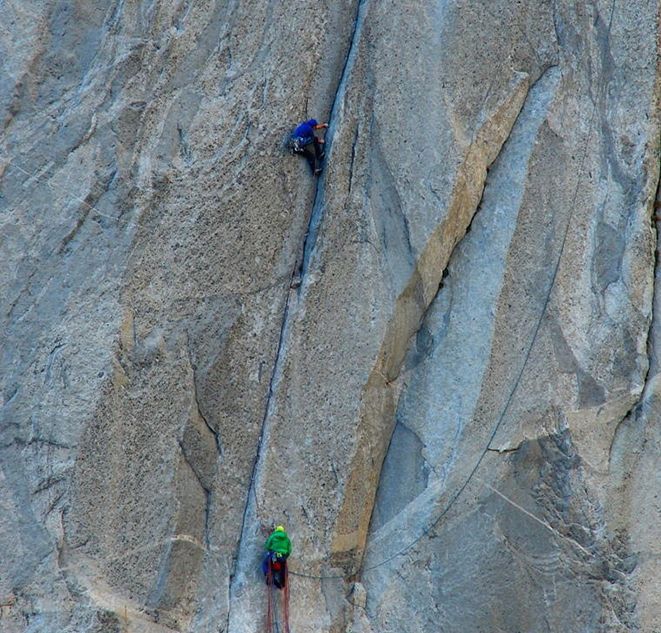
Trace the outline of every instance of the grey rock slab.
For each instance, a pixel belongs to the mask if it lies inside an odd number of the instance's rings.
[[[646,136],[655,125],[655,78],[648,74],[648,84],[626,82],[620,74],[634,48],[608,46],[608,32],[619,22],[633,19],[604,7],[591,15],[593,28],[579,29],[572,41],[562,27],[589,18],[561,5],[554,19],[562,49],[555,94],[532,135],[524,133],[534,104],[534,87],[505,147],[489,174],[480,210],[450,263],[447,277],[409,350],[396,419],[416,434],[422,446],[406,459],[398,453],[404,448],[395,435],[385,465],[363,571],[369,612],[377,630],[418,630],[423,625],[399,621],[394,614],[408,602],[435,604],[444,630],[639,630],[630,550],[621,519],[606,521],[603,508],[611,504],[609,463],[614,431],[640,397],[648,365],[648,334],[651,310],[654,235],[649,228],[650,201],[659,175],[654,143],[634,149],[609,143],[614,127],[623,136]],[[403,460],[418,461],[421,452],[431,476],[425,492],[403,486],[391,474]],[[438,571],[424,588],[425,598],[408,595],[391,599],[402,578],[430,565]],[[618,93],[637,94],[638,109],[627,116],[612,104]],[[448,561],[449,549],[480,553],[479,569],[461,558]],[[537,574],[553,576],[553,591],[536,593]],[[528,535],[512,560],[499,559],[522,534]],[[481,531],[483,520],[495,527],[490,546]],[[498,502],[486,519],[473,509]],[[394,503],[400,511],[385,524],[381,518]],[[617,167],[627,163],[633,180],[625,181]],[[451,535],[459,522],[461,546]],[[647,65],[653,65],[652,40]],[[614,230],[604,229],[603,217]],[[480,596],[471,608],[471,596]]]
[[[422,461],[421,468],[427,469],[430,478],[444,484],[458,461],[469,463],[460,453],[458,445],[466,431],[465,426],[474,417],[491,358],[495,324],[494,316],[503,286],[508,257],[516,229],[526,220],[522,206],[527,194],[527,175],[534,158],[533,153],[559,80],[559,72],[553,68],[531,91],[504,149],[491,170],[479,213],[471,223],[471,231],[455,252],[438,295],[427,313],[404,365],[406,374],[397,412],[398,424],[408,425],[419,441],[414,456],[410,454],[397,456],[398,451],[405,450],[397,434],[393,435],[382,475],[389,475],[395,489],[381,488],[375,509],[378,514],[393,514],[388,508],[395,498],[400,507],[405,499],[414,500],[418,492],[397,475],[401,462]],[[372,529],[377,530],[385,522],[372,520]],[[538,227],[539,216],[527,222]]]

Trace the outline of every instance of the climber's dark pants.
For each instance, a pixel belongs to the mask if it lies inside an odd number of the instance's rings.
[[[308,163],[313,174],[315,174],[319,168],[321,170],[321,163],[323,156],[322,144],[315,138],[314,140],[302,146],[299,150],[294,152],[305,156]]]
[[[276,555],[272,552],[267,552],[262,562],[262,570],[266,581],[269,585],[269,565],[271,565],[271,576],[273,584],[278,588],[281,589],[285,586],[286,580],[286,575],[287,557],[283,555]]]

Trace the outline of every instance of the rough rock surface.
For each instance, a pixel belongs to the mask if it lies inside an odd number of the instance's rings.
[[[654,209],[659,177],[659,3],[652,0],[431,1],[353,0],[291,3],[182,0],[135,2],[8,0],[0,3],[0,208],[2,339],[0,354],[0,628],[10,633],[247,632],[263,628],[265,596],[258,569],[264,530],[272,521],[285,522],[293,539],[290,616],[292,632],[661,631],[659,452],[661,445],[661,294]],[[326,170],[317,181],[283,148],[287,131],[307,114],[329,121]]]

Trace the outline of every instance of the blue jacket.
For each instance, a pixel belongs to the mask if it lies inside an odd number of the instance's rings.
[[[292,135],[295,138],[301,139],[302,141],[311,142],[314,140],[314,129],[318,122],[314,119],[310,119],[298,125],[295,129]]]

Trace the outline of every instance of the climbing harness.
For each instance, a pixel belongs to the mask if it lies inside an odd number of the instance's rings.
[[[293,154],[304,154],[307,150],[305,148],[315,143],[315,137],[304,137],[291,135],[290,139],[290,147]]]

